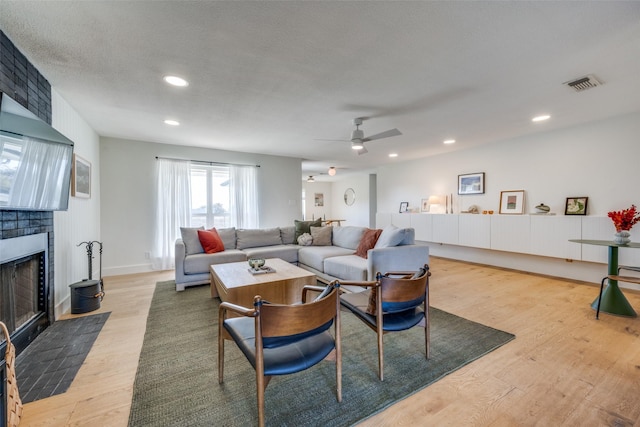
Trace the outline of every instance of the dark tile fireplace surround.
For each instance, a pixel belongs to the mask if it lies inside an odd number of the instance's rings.
[[[54,321],[54,251],[53,212],[0,210],[0,240],[11,239],[41,234],[47,251],[27,267],[20,266],[15,269],[20,273],[1,273],[0,286],[6,289],[13,276],[35,276],[45,287],[29,297],[33,300],[35,314],[31,313],[31,308],[27,309],[28,313],[21,315],[29,317],[11,336],[19,354],[35,337]],[[51,124],[52,111],[51,104],[51,87],[49,83],[8,38],[0,27],[0,91],[5,93],[46,122]],[[0,422],[4,423],[5,414],[3,390],[5,346],[4,337],[0,337]],[[0,297],[6,300],[0,302],[1,312],[12,312],[21,310],[6,309],[8,292],[0,291]],[[28,242],[35,239],[29,237]]]

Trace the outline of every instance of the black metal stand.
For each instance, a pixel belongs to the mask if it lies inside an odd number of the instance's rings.
[[[102,292],[104,298],[104,286],[102,278],[102,258],[103,246],[102,242],[96,241],[88,241],[86,242],[80,242],[77,246],[85,245],[86,250],[88,259],[88,276],[87,280],[93,280],[92,261],[94,257],[93,254],[93,245],[98,243],[99,247],[99,277],[98,279],[100,291]]]

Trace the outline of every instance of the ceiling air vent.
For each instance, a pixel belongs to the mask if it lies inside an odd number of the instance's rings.
[[[596,87],[603,84],[593,75],[588,75],[583,77],[564,83],[566,85],[574,90],[574,91],[579,92]]]

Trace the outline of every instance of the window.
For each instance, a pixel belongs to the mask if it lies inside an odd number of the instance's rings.
[[[229,167],[225,165],[205,165],[192,163],[190,167],[191,187],[191,226],[196,227],[203,226],[208,229],[213,227],[220,228],[225,228],[231,226],[230,216]]]

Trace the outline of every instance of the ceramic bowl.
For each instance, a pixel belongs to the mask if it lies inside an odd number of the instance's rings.
[[[256,258],[252,258],[248,260],[248,263],[252,269],[256,270],[264,266],[265,264],[265,260],[263,259]]]

